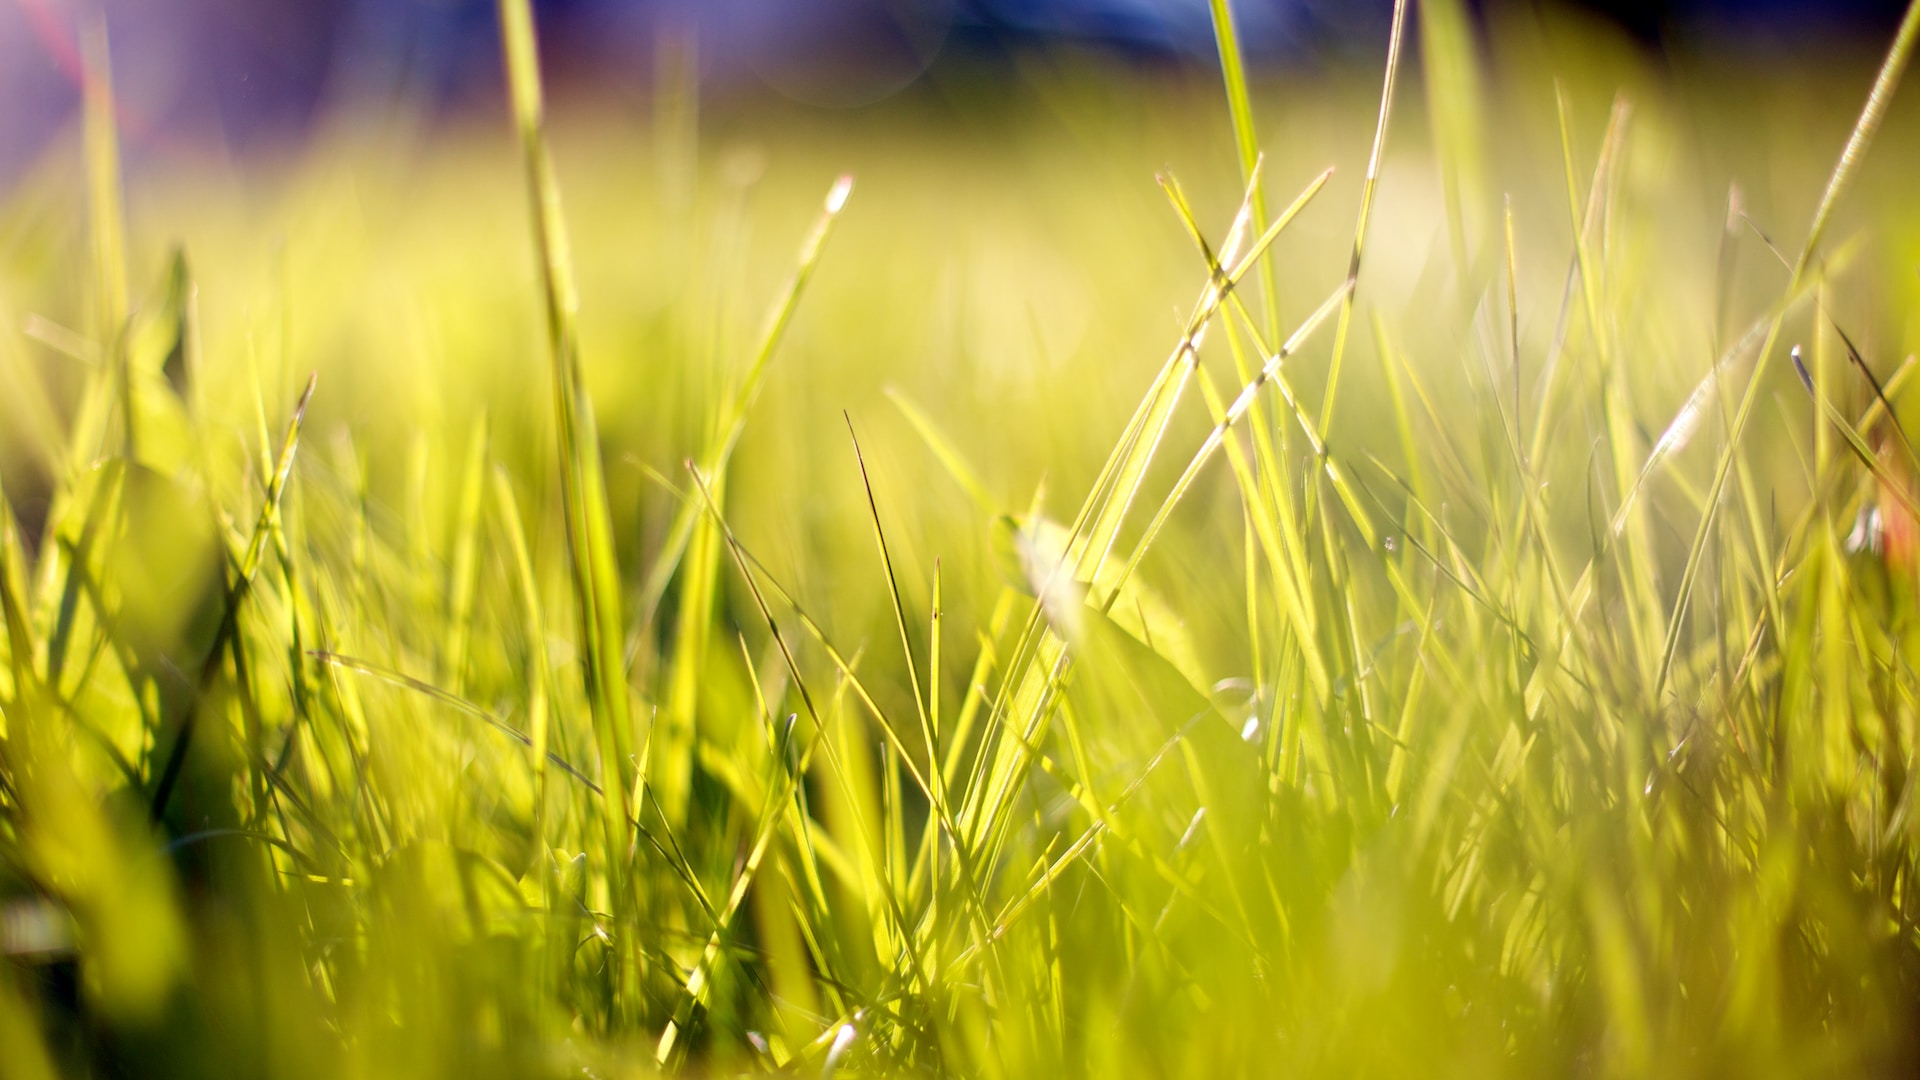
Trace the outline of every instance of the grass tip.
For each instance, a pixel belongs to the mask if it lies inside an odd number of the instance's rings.
[[[316,370],[311,372],[307,383],[296,405],[294,417],[297,422],[302,418],[317,388],[318,372]]]
[[[844,206],[851,193],[854,183],[854,176],[850,173],[845,173],[838,177],[828,194],[825,201],[826,212],[830,214],[837,214]]]

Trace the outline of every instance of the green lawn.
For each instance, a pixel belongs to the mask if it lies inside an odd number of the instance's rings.
[[[525,0],[501,0],[511,98],[472,115],[333,116],[299,144],[236,155],[121,145],[105,87],[0,212],[0,1076],[615,1076],[681,1073],[1044,1075],[1904,1075],[1920,1062],[1915,754],[1920,754],[1920,459],[1898,420],[1915,371],[1920,107],[1893,92],[1920,27],[1917,5],[1886,54],[1719,52],[1659,63],[1569,16],[1496,16],[1472,32],[1458,0],[1422,0],[1358,69],[1248,76],[1219,0],[1222,68],[1178,73],[1069,53],[1019,56],[992,77],[949,64],[894,101],[842,114],[661,85],[648,105],[569,95],[545,119]]]

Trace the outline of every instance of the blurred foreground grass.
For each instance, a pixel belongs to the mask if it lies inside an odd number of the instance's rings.
[[[668,84],[650,116],[579,101],[545,130],[530,51],[510,51],[518,143],[504,125],[345,119],[287,157],[145,165],[123,190],[103,87],[83,128],[0,209],[0,615],[0,1071],[8,1075],[633,1075],[665,1070],[1113,1075],[1242,1072],[1745,1075],[1898,1073],[1913,1065],[1920,979],[1914,832],[1916,548],[1912,447],[1894,419],[1913,366],[1920,221],[1907,194],[1920,128],[1893,96],[1913,17],[1864,116],[1873,57],[1779,71],[1720,56],[1662,72],[1577,24],[1497,21],[1476,44],[1454,4],[1429,0],[1405,31],[1388,115],[1376,75],[1245,85],[1226,36],[1226,81],[1029,57],[1010,92],[944,75],[894,103],[839,117],[720,102],[699,123]],[[523,5],[505,0],[509,42],[526,45]]]

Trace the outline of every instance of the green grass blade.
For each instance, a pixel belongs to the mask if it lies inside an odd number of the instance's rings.
[[[317,387],[317,374],[311,377],[293,411],[263,503],[240,565],[227,585],[219,627],[197,678],[190,706],[182,719],[152,797],[150,812],[155,821],[161,818],[180,775],[194,735],[199,711],[220,673],[230,644],[239,632],[238,617],[255,577],[292,469],[305,412]]]

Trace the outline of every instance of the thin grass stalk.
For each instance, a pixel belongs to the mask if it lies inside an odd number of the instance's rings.
[[[1323,436],[1328,430],[1334,414],[1369,220],[1377,188],[1380,166],[1391,117],[1403,40],[1408,0],[1395,0],[1390,32],[1380,105],[1345,279],[1344,295],[1336,328],[1318,427]]]
[[[1256,233],[1265,231],[1267,224],[1266,200],[1259,179],[1261,155],[1243,56],[1229,0],[1209,0],[1209,8],[1227,96],[1243,186],[1247,190],[1251,226]],[[1263,257],[1259,265],[1260,289],[1270,336],[1278,336],[1282,318],[1271,260]]]
[[[238,618],[253,582],[292,469],[305,413],[317,386],[317,374],[311,377],[293,412],[263,503],[243,557],[226,589],[220,623],[194,685],[194,691],[153,794],[149,811],[156,822],[162,817],[184,765],[197,725],[198,716],[223,667],[228,649],[239,632]]]
[[[636,902],[627,885],[634,783],[633,732],[625,663],[621,591],[594,416],[580,360],[577,322],[578,300],[558,183],[547,142],[540,69],[530,0],[499,0],[498,13],[512,113],[525,159],[535,238],[544,292],[559,449],[562,498],[588,704],[599,744],[606,881],[616,916],[630,912]],[[615,977],[614,1015],[625,1019],[638,1007],[636,973],[622,965]],[[638,941],[622,945],[628,956],[639,957]]]
[[[1890,48],[1817,207],[1805,242],[1796,260],[1787,291],[1791,296],[1805,277],[1834,208],[1846,188],[1877,131],[1920,38],[1920,0],[1911,0]],[[1689,548],[1652,693],[1656,702],[1664,691],[1678,646],[1684,612],[1701,567],[1719,500],[1761,387],[1763,375],[1776,344],[1786,311],[1778,308],[1759,353],[1759,362],[1738,406],[1706,496],[1706,507]]]

